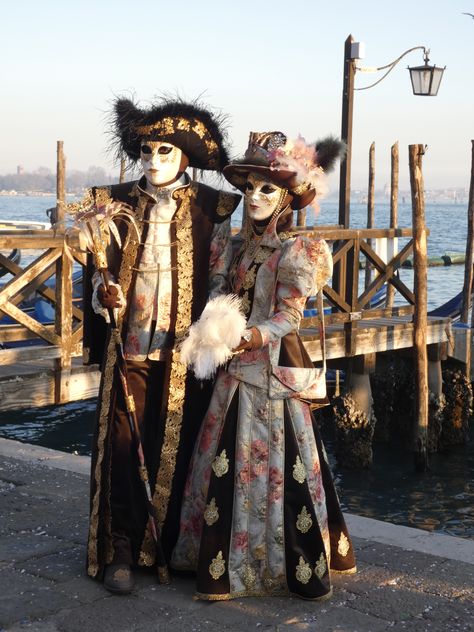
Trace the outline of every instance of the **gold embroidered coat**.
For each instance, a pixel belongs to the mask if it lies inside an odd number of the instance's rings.
[[[180,361],[177,349],[192,322],[198,319],[208,298],[211,242],[214,227],[228,219],[240,200],[240,196],[216,190],[201,183],[189,182],[172,193],[178,205],[171,226],[171,261],[173,269],[171,335],[174,342],[166,361],[164,383],[156,387],[164,389],[159,423],[162,424],[155,471],[151,472],[153,500],[157,513],[159,525],[167,539],[164,543],[165,554],[170,554],[178,528],[179,508],[186,471],[195,438],[201,419],[195,419],[192,413],[193,405],[189,393],[197,394],[200,400],[197,409],[205,408],[210,388],[200,389]],[[115,344],[102,320],[89,309],[91,289],[90,283],[86,283],[84,349],[86,363],[102,362],[102,374],[97,419],[92,452],[91,497],[87,569],[90,576],[97,576],[112,558],[110,489],[111,453],[111,424],[116,393],[114,373],[117,358]],[[119,226],[124,245],[120,251],[111,249],[108,257],[110,270],[120,285],[127,299],[127,309],[118,321],[122,337],[126,338],[131,298],[136,277],[136,270],[145,239],[146,221],[152,200],[140,190],[137,181],[90,190],[90,195],[99,205],[111,200],[124,202],[133,207],[142,234],[139,241],[129,226]],[[139,564],[150,565],[154,564],[155,554],[151,534],[145,529],[139,559]]]

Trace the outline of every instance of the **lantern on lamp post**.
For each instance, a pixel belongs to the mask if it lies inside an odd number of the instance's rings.
[[[421,96],[436,96],[438,92],[439,87],[445,68],[429,65],[429,50],[425,50],[424,57],[424,66],[408,67],[409,71],[414,95]]]

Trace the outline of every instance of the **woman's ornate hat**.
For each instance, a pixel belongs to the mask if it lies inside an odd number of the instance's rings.
[[[320,198],[327,193],[326,172],[332,169],[337,158],[345,154],[345,143],[333,137],[328,137],[308,146],[302,136],[291,142],[282,132],[274,131],[272,132],[251,132],[247,149],[242,159],[235,161],[224,168],[224,175],[228,181],[241,191],[245,192],[245,184],[249,172],[257,173],[268,179],[278,186],[287,189],[293,198],[291,205],[292,209],[299,209],[311,203],[315,197]]]
[[[185,102],[178,99],[172,100],[164,98],[158,103],[147,109],[139,108],[131,99],[119,98],[114,102],[112,121],[112,134],[118,155],[125,153],[132,162],[136,162],[140,156],[140,149],[142,141],[157,141],[168,142],[181,149],[189,160],[189,165],[200,169],[221,171],[229,161],[226,143],[226,135],[223,116],[213,113],[206,107],[196,102]]]

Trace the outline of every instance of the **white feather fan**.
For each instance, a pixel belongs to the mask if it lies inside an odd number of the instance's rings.
[[[210,300],[203,311],[199,320],[190,327],[188,336],[181,345],[180,352],[180,358],[182,362],[192,369],[198,379],[208,379],[214,375],[218,367],[224,364],[232,355],[232,350],[236,348],[246,327],[246,320],[241,308],[241,301],[236,295],[223,295]]]

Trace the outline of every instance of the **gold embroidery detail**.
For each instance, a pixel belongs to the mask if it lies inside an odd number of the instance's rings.
[[[325,575],[327,568],[327,564],[323,553],[321,553],[320,557],[317,563],[316,564],[314,571],[317,577],[320,579]]]
[[[304,584],[308,583],[312,576],[312,571],[309,563],[305,562],[304,558],[300,555],[298,564],[296,567],[296,578],[300,583]]]
[[[297,194],[295,195],[300,195],[309,190],[311,186],[309,183],[302,183],[291,189],[291,192]]]
[[[202,122],[197,120],[192,128],[192,132],[193,130],[201,139],[208,133],[207,130]]]
[[[219,551],[217,557],[212,559],[212,561],[209,567],[209,572],[211,576],[214,580],[218,580],[225,572],[225,561],[223,557],[222,551]]]
[[[209,153],[211,154],[217,151],[218,147],[217,148],[217,143],[213,140],[209,140],[205,139],[204,142]]]
[[[247,290],[251,288],[255,285],[256,277],[256,266],[252,266],[254,267],[249,268],[246,273],[242,284],[243,289]]]
[[[298,482],[301,484],[306,480],[306,470],[299,456],[300,455],[297,455],[295,464],[293,466],[293,478]]]
[[[265,262],[273,253],[273,249],[267,247],[261,246],[257,251],[254,257],[254,261],[256,264],[260,264]]]
[[[243,565],[242,570],[242,576],[243,582],[247,590],[251,590],[254,586],[256,582],[256,572],[249,563]]]
[[[338,554],[342,556],[342,557],[346,557],[350,549],[350,544],[348,539],[346,535],[342,532],[341,533],[340,538],[338,544],[338,548],[337,550]]]
[[[204,514],[204,519],[207,525],[211,526],[217,522],[219,518],[219,513],[214,496],[206,507]]]
[[[226,217],[230,215],[234,210],[237,204],[237,197],[233,194],[224,191],[220,191],[219,193],[216,210],[217,215],[222,217]]]
[[[229,460],[226,454],[225,448],[220,455],[216,456],[212,464],[212,468],[216,476],[219,478],[223,476],[228,472],[229,468]]]
[[[257,560],[265,560],[266,558],[266,549],[265,544],[261,544],[253,548],[253,557]]]
[[[167,408],[163,445],[161,451],[159,468],[157,473],[153,501],[157,516],[158,528],[161,529],[166,518],[176,464],[176,458],[181,432],[187,372],[186,367],[180,362],[178,350],[191,324],[193,269],[193,253],[191,203],[191,197],[195,197],[198,185],[192,182],[189,186],[174,192],[173,196],[181,201],[176,214],[177,266],[177,303],[179,307],[176,318],[174,346],[171,355],[171,362]],[[141,550],[139,563],[148,566],[153,564],[155,559],[155,549],[151,531],[147,527]]]
[[[176,128],[179,130],[188,132],[191,128],[190,121],[186,119],[182,118],[180,118],[177,123]]]
[[[313,523],[312,519],[305,506],[303,506],[301,513],[297,517],[296,527],[299,531],[303,533],[307,533],[311,527]]]
[[[248,292],[245,292],[242,297],[241,300],[241,306],[243,311],[245,315],[249,315],[250,310],[251,306],[249,298]]]

